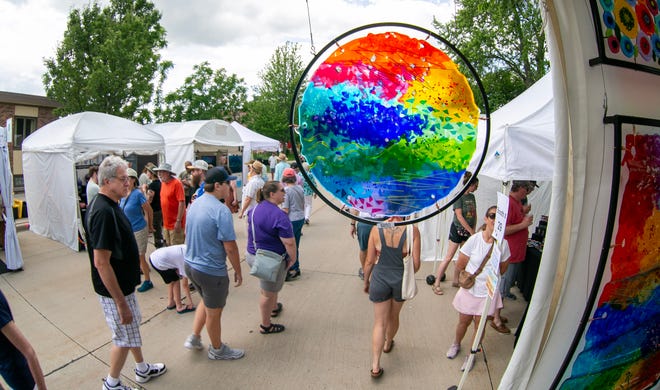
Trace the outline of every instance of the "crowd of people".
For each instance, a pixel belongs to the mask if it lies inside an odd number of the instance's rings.
[[[237,288],[243,283],[240,261],[242,251],[238,248],[232,213],[244,220],[247,235],[246,262],[252,266],[262,250],[276,253],[281,259],[275,280],[260,280],[259,313],[259,331],[265,335],[283,332],[286,326],[272,321],[285,307],[277,298],[285,282],[300,278],[300,246],[303,224],[310,224],[312,191],[296,164],[289,164],[284,154],[270,158],[270,178],[259,160],[247,162],[248,180],[243,189],[241,203],[236,200],[236,179],[227,166],[211,167],[203,160],[187,162],[185,174],[177,175],[168,163],[146,165],[141,176],[119,157],[109,156],[97,167],[90,168],[87,189],[88,205],[84,224],[93,285],[112,336],[109,373],[103,382],[103,389],[129,389],[120,382],[120,373],[130,351],[135,361],[135,381],[144,383],[165,373],[168,369],[164,363],[147,363],[142,355],[140,330],[141,314],[135,292],[144,293],[153,288],[150,265],[168,287],[167,309],[182,314],[193,312],[192,330],[183,346],[192,350],[204,350],[203,329],[209,340],[207,355],[212,360],[242,359],[246,351],[228,346],[222,337],[222,313],[227,301],[230,282]],[[487,298],[486,275],[491,272],[502,277],[488,314],[491,327],[501,333],[509,333],[506,318],[500,315],[504,299],[517,299],[510,290],[520,270],[517,265],[524,259],[528,228],[532,222],[526,196],[536,187],[533,181],[515,181],[511,188],[504,241],[497,243],[493,236],[497,207],[489,207],[478,230],[474,192],[478,187],[478,179],[467,172],[462,183],[468,188],[453,208],[454,215],[449,234],[449,248],[437,271],[432,288],[437,295],[445,295],[441,285],[455,253],[459,252],[451,281],[458,288],[452,303],[458,314],[455,334],[446,355],[450,360],[457,356],[471,322],[476,329]],[[358,239],[360,268],[358,274],[374,307],[370,376],[375,379],[382,377],[381,354],[392,352],[399,325],[399,317],[405,300],[402,296],[405,258],[412,260],[414,273],[420,268],[421,239],[418,227],[401,225],[403,218],[374,219],[354,209],[355,220],[350,222],[350,234]],[[7,302],[0,292],[0,326],[6,345],[13,345],[16,373],[9,374],[1,364],[4,380],[46,387],[35,352],[15,326]],[[475,284],[468,286],[458,284],[460,271],[471,273]],[[147,237],[152,233],[156,250],[146,259]],[[199,293],[199,303],[194,305],[191,289]],[[498,256],[499,267],[494,268],[491,256]],[[469,370],[467,355],[462,370]],[[313,178],[306,163],[301,166]],[[231,280],[227,260],[233,273]]]
[[[205,328],[209,341],[207,356],[213,360],[230,360],[243,358],[244,350],[230,347],[222,338],[221,326],[222,312],[227,300],[230,281],[227,260],[233,270],[233,285],[238,288],[243,281],[232,213],[238,213],[239,218],[245,217],[249,241],[246,250],[247,262],[251,263],[258,250],[271,250],[282,256],[280,270],[275,281],[261,281],[259,309],[261,314],[260,333],[265,334],[281,333],[285,327],[270,320],[283,310],[283,304],[276,299],[285,282],[300,277],[299,248],[303,225],[309,222],[309,214],[305,214],[305,206],[311,207],[302,186],[303,179],[296,166],[285,162],[286,156],[281,154],[274,175],[281,175],[280,181],[268,180],[260,161],[252,161],[247,164],[249,172],[240,207],[236,197],[236,179],[226,166],[211,167],[203,159],[186,163],[186,171],[177,175],[169,163],[146,164],[141,176],[118,156],[107,157],[98,167],[90,168],[90,193],[85,224],[87,246],[92,270],[92,281],[113,337],[109,373],[102,383],[105,390],[128,389],[120,382],[119,374],[129,352],[134,356],[136,381],[142,383],[165,373],[167,369],[164,363],[146,363],[142,357],[139,325],[141,317],[135,292],[144,293],[153,288],[149,264],[159,274],[168,288],[168,310],[176,310],[179,315],[194,311],[192,331],[183,344],[190,350],[203,350],[202,332]],[[155,251],[146,260],[146,248],[149,234],[154,234]],[[194,306],[190,289],[198,291],[201,300]]]

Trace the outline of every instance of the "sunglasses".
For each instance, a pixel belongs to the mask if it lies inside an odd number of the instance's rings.
[[[487,217],[492,220],[495,220],[496,216],[496,213],[490,213],[486,215],[488,216]]]

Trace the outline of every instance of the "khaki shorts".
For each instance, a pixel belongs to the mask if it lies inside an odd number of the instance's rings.
[[[149,233],[148,232],[148,227],[145,227],[145,228],[136,232],[134,232],[134,236],[137,243],[139,256],[140,255],[145,255],[147,247]]]
[[[174,229],[171,230],[163,228],[163,236],[168,246],[184,244],[185,242],[185,236],[183,228],[178,234]]]

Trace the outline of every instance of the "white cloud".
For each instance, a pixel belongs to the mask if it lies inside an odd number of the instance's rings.
[[[168,46],[162,53],[163,58],[173,61],[176,66],[169,73],[165,86],[166,92],[175,89],[191,74],[193,65],[208,61],[214,69],[222,68],[245,79],[249,87],[259,83],[257,73],[264,68],[276,48],[288,41],[301,43],[304,63],[312,60],[307,8],[308,1],[314,45],[317,52],[335,37],[355,27],[378,22],[402,22],[433,30],[432,21],[434,16],[439,20],[449,20],[453,11],[453,2],[449,0],[284,0],[273,1],[252,0],[152,0],[162,14],[161,23],[167,31]],[[62,40],[70,10],[88,4],[88,0],[0,0],[0,12],[4,17],[0,27],[0,36],[6,37],[3,42],[3,59],[0,63],[0,90],[44,95],[41,76],[45,71],[42,59],[54,56],[58,44]]]

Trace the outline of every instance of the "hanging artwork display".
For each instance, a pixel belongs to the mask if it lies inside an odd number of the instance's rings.
[[[327,46],[308,67],[299,86],[303,98],[292,105],[292,123],[296,123],[296,132],[292,132],[293,141],[301,146],[300,155],[309,163],[316,182],[342,205],[338,208],[347,207],[372,216],[410,216],[423,210],[430,214],[451,203],[447,198],[458,197],[463,190],[461,180],[472,158],[483,159],[483,151],[477,151],[477,126],[480,113],[468,81],[452,58],[433,43],[441,39],[427,30],[403,24],[378,24],[352,30]],[[298,113],[297,124],[293,114]]]
[[[590,0],[596,33],[599,57],[591,60],[589,65],[606,64],[625,67],[660,74],[660,15],[657,0]]]
[[[570,371],[563,374],[560,389],[647,389],[658,383],[660,376],[660,258],[660,131],[660,121],[640,118],[615,116],[606,118],[606,122],[614,124],[615,138],[612,195],[603,249],[592,292],[579,329],[561,371],[570,366]]]

